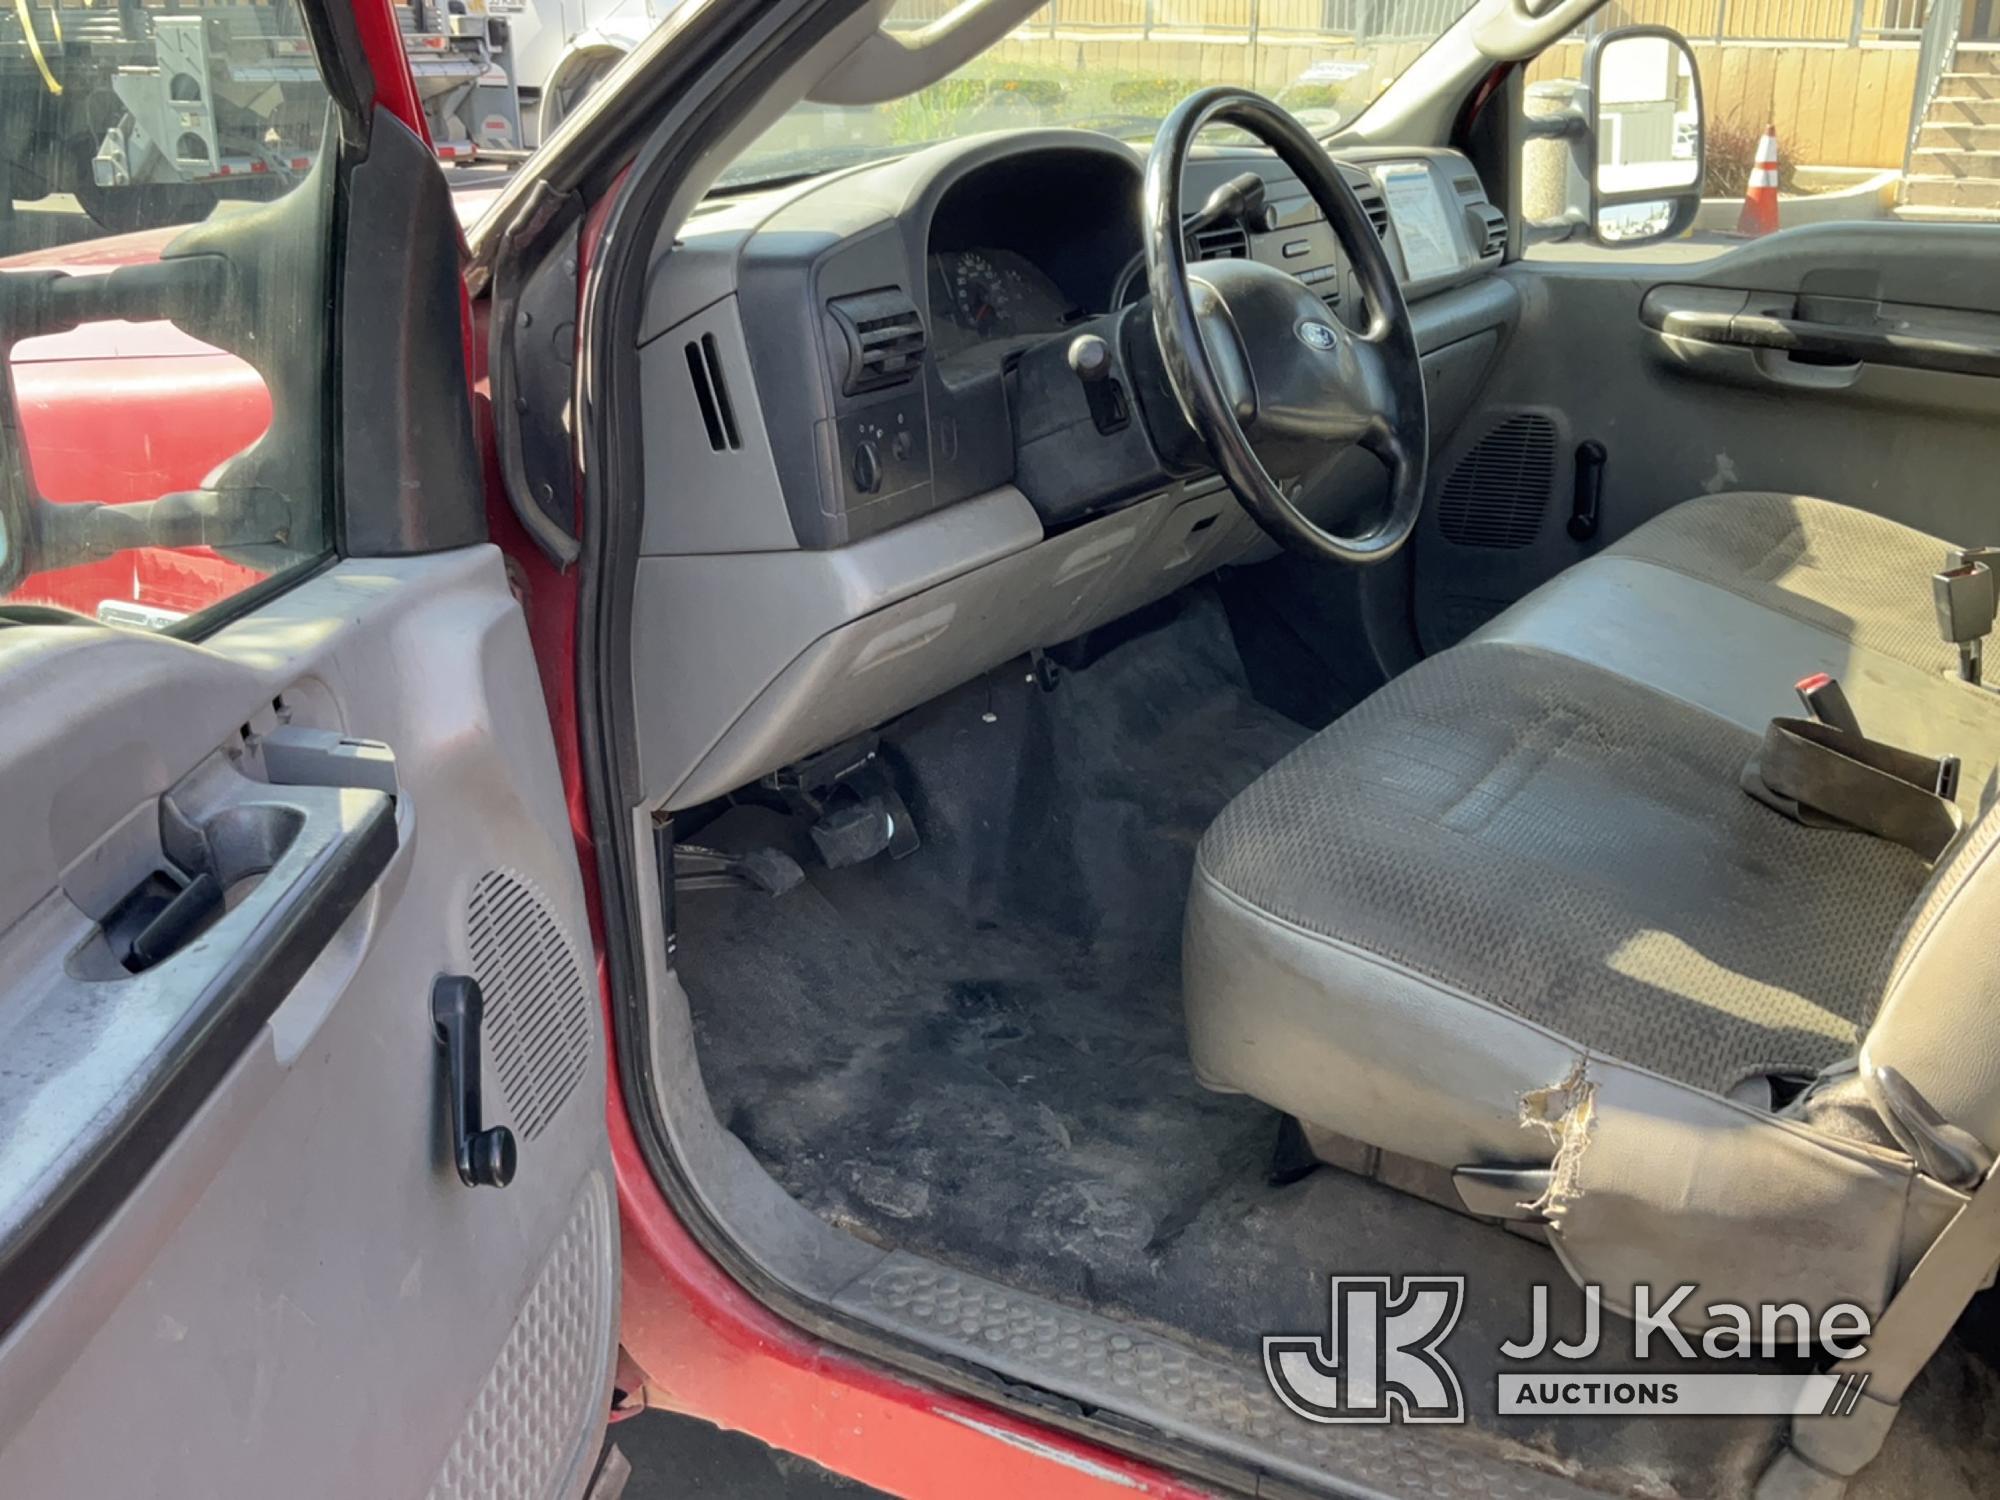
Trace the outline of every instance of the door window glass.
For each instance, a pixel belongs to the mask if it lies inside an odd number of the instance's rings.
[[[7,349],[9,399],[1,432],[6,537],[0,547],[0,597],[154,629],[177,624],[324,553],[328,545],[318,371],[302,376],[303,356],[325,345],[328,97],[297,0],[186,6],[167,0],[32,0],[0,9],[0,337]]]
[[[1706,175],[1701,213],[1685,238],[1637,244],[1630,252],[1661,259],[1698,259],[1722,253],[1769,226],[1769,213],[1743,214],[1751,186],[1768,187],[1769,155],[1775,156],[1777,228],[1843,221],[2000,223],[2000,7],[1989,0],[1620,0],[1599,10],[1582,29],[1535,60],[1526,76],[1530,115],[1562,109],[1584,76],[1586,46],[1597,33],[1643,23],[1672,27],[1689,38],[1699,70],[1705,107]],[[1621,253],[1617,248],[1574,241],[1530,247],[1536,258],[1600,258]],[[1535,177],[1533,159],[1549,142],[1525,142],[1524,180]]]

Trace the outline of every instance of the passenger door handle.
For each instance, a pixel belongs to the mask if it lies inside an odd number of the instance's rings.
[[[1763,314],[1724,315],[1711,312],[1690,311],[1667,313],[1660,326],[1663,333],[1704,342],[1779,351],[1819,358],[1825,362],[1870,363],[1988,377],[2000,377],[2000,345],[1932,336],[1919,336]]]
[[[1642,308],[1643,321],[1667,338],[1703,344],[1786,354],[1800,364],[1827,367],[1875,365],[2000,379],[2000,330],[1985,337],[1960,333],[1945,325],[1956,321],[1988,326],[1996,321],[1989,315],[1955,314],[1945,310],[1867,306],[1877,314],[1872,321],[1839,322],[1772,311],[1772,303],[1792,303],[1790,295],[1751,293],[1722,289],[1662,287],[1648,294]]]

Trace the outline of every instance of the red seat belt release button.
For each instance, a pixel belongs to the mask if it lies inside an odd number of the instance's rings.
[[[1836,729],[1859,736],[1861,731],[1858,721],[1836,678],[1822,672],[1809,675],[1795,683],[1795,689],[1809,717]]]

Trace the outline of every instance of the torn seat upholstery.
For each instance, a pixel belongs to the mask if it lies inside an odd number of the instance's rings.
[[[1852,1301],[1876,1314],[1965,1197],[1921,1173],[1888,1132],[1828,1085],[1857,1054],[1893,1066],[1950,1122],[2000,1146],[2000,982],[1989,934],[2000,929],[2000,873],[1989,872],[2000,697],[1951,677],[1952,652],[1934,634],[1929,583],[1946,543],[1887,521],[1801,496],[1728,493],[1680,505],[1388,685],[1267,773],[1226,808],[1202,840],[1186,918],[1184,984],[1192,1057],[1205,1083],[1254,1095],[1316,1127],[1442,1167],[1557,1164],[1543,1213],[1559,1256],[1622,1310],[1637,1286],[1700,1285],[1678,1317],[1697,1329],[1709,1301]],[[1959,753],[1965,831],[1934,869],[1901,845],[1844,829],[1805,827],[1744,794],[1739,779],[1772,716],[1795,712],[1792,684],[1815,670],[1840,677],[1867,733],[1926,754]]]

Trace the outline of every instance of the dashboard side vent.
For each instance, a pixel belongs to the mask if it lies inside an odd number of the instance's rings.
[[[1468,203],[1465,210],[1467,230],[1472,242],[1478,249],[1479,259],[1483,261],[1497,260],[1505,254],[1508,236],[1508,227],[1505,213],[1492,203],[1481,200]]]
[[[691,382],[711,448],[717,452],[738,450],[742,446],[740,433],[729,395],[717,340],[711,332],[685,344],[684,351]]]
[[[1190,258],[1196,262],[1226,259],[1244,259],[1249,257],[1249,241],[1247,232],[1240,223],[1229,221],[1213,224],[1195,232],[1190,238]]]
[[[920,367],[928,343],[921,317],[907,292],[893,287],[836,298],[826,305],[846,355],[840,369],[843,394],[852,395],[906,383]]]
[[[1449,542],[1466,547],[1513,549],[1530,545],[1538,534],[1555,474],[1556,428],[1547,416],[1527,411],[1509,416],[1491,428],[1454,468],[1439,491],[1438,519],[1440,532]]]
[[[1356,195],[1379,237],[1386,239],[1389,227],[1389,211],[1382,190],[1372,182],[1353,184]]]

